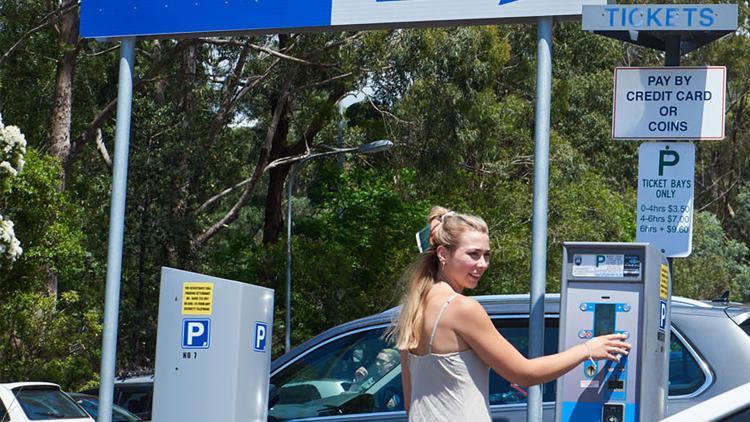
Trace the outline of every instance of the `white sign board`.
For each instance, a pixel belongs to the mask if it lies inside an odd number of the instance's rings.
[[[669,139],[716,139],[724,139],[725,96],[726,88],[726,67],[705,67],[619,68],[615,68],[612,135],[613,139]]]
[[[738,17],[738,8],[736,4],[644,4],[628,5],[613,4],[604,6],[583,6],[582,29],[590,31],[639,31],[643,30],[654,31],[733,31],[737,29]]]
[[[577,0],[573,1],[549,0],[390,0],[332,0],[331,25],[337,26],[364,25],[375,25],[404,23],[433,22],[453,22],[452,25],[456,25],[463,21],[468,22],[478,20],[532,18],[543,16],[581,16],[583,5],[599,5],[607,3],[603,0]]]
[[[639,159],[636,236],[636,241],[651,243],[660,248],[667,257],[687,257],[691,254],[692,238],[695,153],[695,146],[691,143],[661,143],[652,142],[640,144]]]

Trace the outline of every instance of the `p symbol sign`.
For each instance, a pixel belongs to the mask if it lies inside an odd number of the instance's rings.
[[[208,349],[210,345],[210,319],[205,318],[201,319],[184,319],[182,329],[182,349]]]
[[[253,350],[259,352],[265,352],[266,348],[268,333],[268,327],[266,323],[260,322],[255,322],[255,330]]]
[[[665,301],[660,301],[660,309],[659,326],[659,330],[664,331],[666,327],[667,313],[667,305]]]
[[[658,172],[659,176],[663,176],[664,174],[665,167],[670,167],[675,166],[679,163],[680,159],[680,155],[675,151],[666,149],[667,150],[659,150],[659,170]]]

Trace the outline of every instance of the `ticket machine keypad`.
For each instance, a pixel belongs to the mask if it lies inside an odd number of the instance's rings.
[[[631,308],[630,304],[626,303],[596,302],[583,302],[578,307],[581,312],[590,312],[592,315],[590,327],[582,327],[578,332],[578,337],[585,340],[602,335],[617,333],[621,333],[629,337],[630,333],[626,330],[617,330],[617,314],[630,312]],[[609,361],[596,362],[589,360],[585,361],[583,365],[584,378],[600,384],[608,393],[611,400],[624,400],[627,376],[627,356],[621,356],[620,362],[616,363]]]

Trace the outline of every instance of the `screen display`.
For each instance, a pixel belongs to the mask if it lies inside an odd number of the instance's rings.
[[[615,330],[615,313],[616,309],[614,304],[595,304],[594,323],[594,336],[597,336],[609,334],[613,334]]]
[[[607,385],[609,390],[623,390],[624,386],[624,381],[622,380],[608,380]]]

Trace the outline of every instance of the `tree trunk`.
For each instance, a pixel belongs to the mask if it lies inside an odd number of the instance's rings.
[[[49,153],[60,160],[62,168],[59,178],[59,190],[64,192],[69,175],[71,147],[71,133],[73,83],[77,58],[79,51],[79,39],[78,35],[79,21],[78,8],[72,8],[60,15],[58,36],[62,46],[62,55],[57,62],[54,99],[51,113],[49,147]],[[52,269],[48,268],[47,290],[51,297],[57,297],[58,291],[58,277]],[[76,0],[63,0],[62,7],[74,4]]]
[[[60,160],[63,168],[60,178],[60,191],[65,190],[66,181],[68,177],[69,163],[71,148],[71,134],[73,82],[79,49],[79,40],[78,35],[79,17],[77,8],[73,8],[61,16],[59,24],[59,39],[62,45],[63,52],[57,63],[54,99],[51,114],[49,145],[49,153]],[[63,7],[75,2],[75,0],[64,0]]]
[[[291,166],[289,165],[273,168],[269,173],[269,184],[266,197],[265,208],[265,222],[263,234],[263,244],[270,244],[275,243],[279,238],[284,229],[284,223],[282,202],[282,198],[284,191],[284,186]]]

